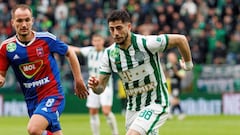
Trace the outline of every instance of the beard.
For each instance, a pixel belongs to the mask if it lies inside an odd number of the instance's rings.
[[[120,45],[124,45],[125,44],[125,40],[126,42],[129,35],[128,36],[128,32],[124,38],[123,36],[123,40],[117,43]]]

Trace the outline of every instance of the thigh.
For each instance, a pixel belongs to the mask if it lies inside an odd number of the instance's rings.
[[[106,87],[104,91],[100,96],[100,104],[103,106],[112,106],[113,100],[113,89],[109,88],[111,87]]]
[[[147,134],[154,135],[158,134],[158,129],[159,131],[160,126],[164,124],[168,117],[168,113],[169,109],[161,106],[160,104],[152,104],[144,108],[139,112],[138,113],[136,117],[130,126],[130,128],[129,129],[137,131],[142,135]]]
[[[89,108],[100,108],[100,96],[94,93],[93,92],[90,88],[89,93],[89,94],[87,98],[86,106]]]
[[[52,132],[55,132],[61,130],[60,121],[59,123],[59,118],[64,109],[65,103],[65,102],[64,98],[54,97],[49,97],[47,98],[42,100],[39,104],[34,112],[32,117],[36,115],[40,115],[46,119],[48,123],[48,127],[47,125],[46,129]]]

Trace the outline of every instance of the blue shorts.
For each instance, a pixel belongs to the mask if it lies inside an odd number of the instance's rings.
[[[39,102],[35,109],[33,110],[29,108],[28,112],[30,117],[34,114],[38,114],[43,116],[44,117],[48,120],[49,126],[48,125],[47,130],[52,131],[50,132],[55,132],[61,130],[60,122],[59,121],[59,117],[62,113],[64,109],[65,105],[65,101],[64,97],[54,96],[50,96],[52,97],[48,97]]]

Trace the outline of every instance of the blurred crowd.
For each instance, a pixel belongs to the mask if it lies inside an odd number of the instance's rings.
[[[131,14],[132,20],[132,31],[138,33],[146,35],[153,34],[160,34],[177,33],[186,35],[189,41],[191,47],[194,63],[199,64],[240,64],[240,0],[17,0],[0,0],[0,42],[15,34],[10,21],[11,15],[10,11],[17,3],[24,3],[31,6],[35,20],[34,27],[35,31],[49,31],[65,42],[72,45],[80,47],[91,45],[91,36],[95,33],[103,35],[106,39],[106,46],[110,44],[112,41],[108,31],[107,20],[106,21],[107,15],[112,9],[125,9]]]

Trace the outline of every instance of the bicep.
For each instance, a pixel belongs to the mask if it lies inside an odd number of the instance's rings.
[[[168,34],[168,40],[169,38],[168,43],[168,49],[175,47],[179,45],[184,44],[184,42],[188,41],[187,40],[185,36],[184,35],[176,34]]]

